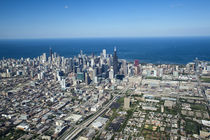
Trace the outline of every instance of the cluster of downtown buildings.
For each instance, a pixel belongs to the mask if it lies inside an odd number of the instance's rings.
[[[200,139],[204,139],[209,138],[210,134],[209,102],[210,86],[208,82],[210,73],[210,69],[209,62],[197,60],[186,65],[164,64],[139,64],[139,61],[129,62],[123,59],[118,59],[116,47],[113,54],[107,54],[105,48],[99,56],[92,55],[88,56],[82,52],[73,58],[68,58],[62,57],[50,50],[48,56],[46,53],[36,58],[6,59],[0,60],[0,115],[0,128],[1,138],[20,139],[63,139],[67,138],[71,131],[78,127],[89,118],[95,114],[112,100],[114,96],[118,96],[117,100],[112,103],[110,107],[92,122],[75,138],[80,139],[129,139],[156,139],[160,138],[179,139],[195,138]],[[194,127],[191,131],[189,127]]]

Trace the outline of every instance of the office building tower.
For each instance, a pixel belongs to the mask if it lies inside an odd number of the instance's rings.
[[[42,58],[42,62],[45,63],[47,59],[46,54],[47,53],[43,53]]]
[[[173,76],[177,78],[179,77],[179,75],[178,71],[173,71]]]
[[[62,71],[57,71],[57,77],[58,81],[61,81],[62,79],[63,76],[64,78],[64,72]]]
[[[91,58],[91,67],[95,67],[93,66],[95,65],[94,58]]]
[[[97,76],[97,69],[95,68],[93,68],[93,78]]]
[[[153,76],[156,77],[157,75],[157,70],[153,70]]]
[[[85,80],[84,73],[82,72],[77,72],[77,80],[78,80],[83,82]]]
[[[140,67],[138,65],[134,67],[135,73],[135,75],[139,75],[140,71]]]
[[[7,77],[10,77],[11,75],[11,70],[9,69],[6,70],[7,73]]]
[[[41,73],[38,73],[37,77],[38,75],[38,80],[42,80],[44,77],[44,73],[42,71]]]
[[[134,66],[139,66],[139,60],[135,60],[134,62]]]
[[[96,75],[94,78],[94,83],[97,84],[98,82],[98,77]]]
[[[106,49],[103,49],[103,57],[106,58]]]
[[[53,56],[52,52],[52,48],[49,49],[49,54],[52,61],[52,54]]]
[[[34,72],[32,70],[30,73],[30,77],[33,78],[34,76]]]
[[[161,113],[165,112],[164,111],[164,105],[161,105]]]
[[[123,60],[122,63],[123,74],[126,76],[128,75],[128,69],[126,60]]]
[[[109,72],[109,77],[111,80],[114,79],[114,72],[112,66]]]
[[[61,88],[64,89],[66,89],[66,83],[65,79],[62,79],[60,83],[61,84]]]
[[[83,52],[84,51],[80,50],[80,55],[83,56]]]
[[[104,59],[100,59],[100,65],[101,67],[104,63]]]
[[[159,77],[162,77],[163,75],[163,68],[160,68],[159,71]]]
[[[112,64],[112,63],[111,59],[112,60],[109,56],[106,60],[107,60],[107,64],[110,68]]]
[[[90,83],[90,78],[88,73],[85,73],[85,81],[86,85],[89,85]]]

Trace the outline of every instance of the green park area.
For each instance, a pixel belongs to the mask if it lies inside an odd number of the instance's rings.
[[[210,83],[210,78],[206,78],[202,77],[200,78],[201,82],[203,82]]]
[[[185,129],[188,134],[198,134],[199,133],[200,127],[198,123],[194,121],[190,120],[187,119],[186,122]]]
[[[17,139],[24,135],[25,134],[27,133],[21,130],[13,129],[12,128],[9,132],[9,134],[8,132],[5,136],[1,136],[0,139],[1,140],[8,140]]]
[[[193,110],[206,111],[206,106],[202,104],[191,104],[192,111]]]

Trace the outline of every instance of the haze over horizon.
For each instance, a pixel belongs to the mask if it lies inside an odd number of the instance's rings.
[[[167,0],[161,1],[153,0],[147,1],[149,0],[128,0],[130,1],[122,0],[103,0],[91,0],[87,1],[83,0],[75,0],[77,1],[69,0],[47,0],[43,1],[39,0],[34,1],[20,0],[9,1],[7,0],[2,0],[0,3],[0,39],[15,39],[22,38],[20,39],[31,38],[79,38],[102,37],[169,37],[174,36],[178,37],[182,36],[210,36],[210,0],[184,0],[186,1],[178,0]]]

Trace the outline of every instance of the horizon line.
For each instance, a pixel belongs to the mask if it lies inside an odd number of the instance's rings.
[[[96,37],[98,36],[94,37],[95,36],[91,37],[49,37],[35,38],[37,37],[31,38],[0,38],[0,40],[29,40],[33,39],[31,40],[35,39],[33,40],[38,39],[98,39],[113,38],[187,38],[191,37],[189,38],[202,37],[210,37],[210,35],[204,35],[198,36],[200,35],[196,36],[192,35],[190,37],[190,35],[188,36],[134,36],[122,37],[118,36],[120,37],[115,36],[111,37],[106,36],[104,37]]]

